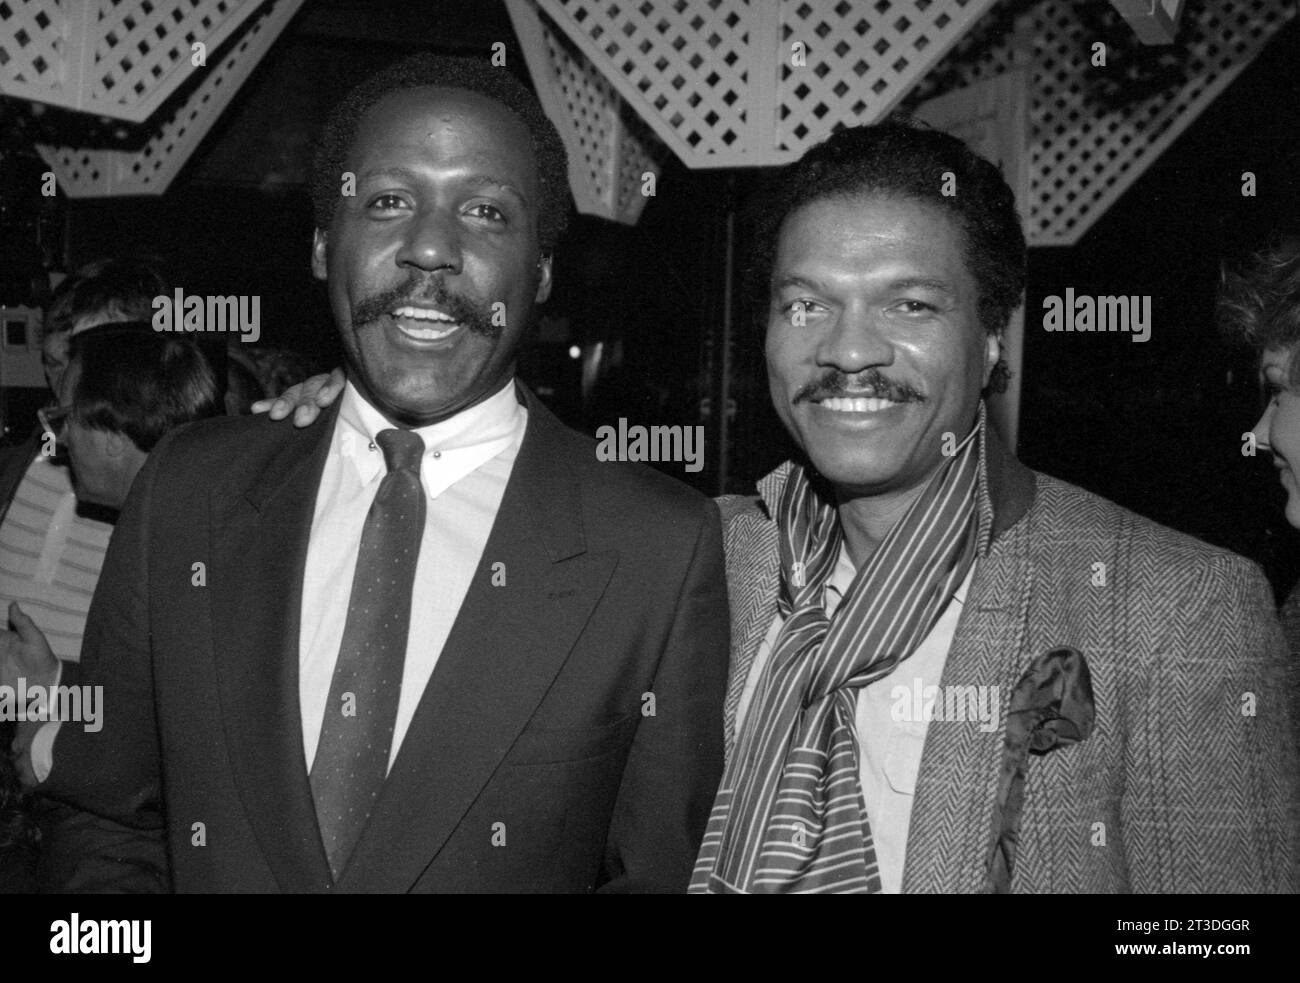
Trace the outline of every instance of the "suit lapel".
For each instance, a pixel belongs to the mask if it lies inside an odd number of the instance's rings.
[[[231,505],[217,506],[229,497],[212,495],[213,565],[210,577],[218,686],[234,778],[258,842],[283,891],[297,893],[327,890],[331,879],[320,837],[305,761],[298,687],[300,609],[303,572],[318,486],[334,429],[337,405],[308,430],[286,434],[286,440],[246,492]]]
[[[526,391],[529,419],[525,436],[479,566],[371,817],[337,889],[344,891],[398,892],[411,890],[497,769],[547,691],[593,611],[618,562],[617,553],[587,554],[581,510],[581,492],[565,459],[573,454],[565,428]],[[504,563],[506,586],[493,586],[493,564]]]
[[[726,746],[729,759],[737,738],[737,716],[739,703],[759,649],[776,614],[779,585],[779,561],[776,524],[764,514],[747,511],[728,518],[725,532],[727,576],[732,623],[731,663],[724,709]]]
[[[908,832],[903,889],[906,893],[972,893],[982,890],[991,839],[991,825],[1010,695],[1029,658],[1025,650],[1034,577],[1031,548],[1036,536],[1031,520],[1024,522],[1034,498],[1034,476],[1008,452],[994,428],[989,426],[983,449],[987,493],[993,507],[992,540],[987,554],[980,558],[941,676],[941,693],[954,686],[997,686],[998,726],[989,733],[968,722],[931,721],[927,730]]]
[[[932,721],[927,728],[909,826],[903,886],[904,893],[974,893],[982,889],[1010,693],[1021,672],[1032,581],[1032,565],[1022,536],[1015,541],[997,544],[979,563],[942,672],[940,693],[956,686],[994,686],[999,710],[998,726],[990,732],[966,721]]]

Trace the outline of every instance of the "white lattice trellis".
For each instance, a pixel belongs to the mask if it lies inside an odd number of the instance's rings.
[[[684,163],[692,167],[760,166],[786,163],[829,134],[836,124],[868,123],[881,119],[996,0],[533,0]]]
[[[227,50],[214,51],[206,67],[195,70],[202,73],[199,82],[174,109],[165,109],[150,126],[150,135],[142,147],[126,149],[39,145],[37,149],[53,169],[62,191],[71,198],[162,193],[304,0],[274,0],[249,21]]]
[[[513,7],[539,7],[681,160],[692,168],[781,164],[793,159],[839,126],[873,122],[885,116],[929,72],[918,91],[929,97],[1018,66],[1030,67],[1030,192],[1026,214],[1031,245],[1071,245],[1096,220],[1235,77],[1294,12],[1288,0],[1208,0],[1196,5],[1152,0],[1152,25],[1178,23],[1177,47],[1185,50],[1185,74],[1158,91],[1137,99],[1098,101],[1095,90],[1106,71],[1090,65],[1092,38],[1081,17],[1079,0],[1046,0],[1033,6],[1013,33],[1010,26],[989,38],[976,33],[953,48],[993,3],[987,0],[520,0],[508,0]],[[569,65],[564,71],[598,88],[582,68]],[[617,118],[618,110],[606,101],[601,106],[606,118]],[[795,42],[802,42],[803,65],[795,65]],[[1133,16],[1139,5],[1125,2],[1123,9]]]
[[[1052,62],[1043,40],[1048,32],[1075,52],[1085,48],[1090,39],[1081,36],[1068,2],[1053,0],[1035,9],[1036,43],[1032,121],[1030,239],[1036,244],[1072,245],[1203,111],[1253,59],[1276,30],[1295,13],[1288,0],[1208,0],[1185,14],[1178,39],[1191,55],[1187,82],[1121,109],[1099,112],[1090,104],[1081,87]]]
[[[1186,53],[1184,76],[1151,95],[1110,107],[1098,101],[1093,88],[1106,77],[1106,70],[1090,66],[1091,47],[1097,40],[1080,20],[1078,5],[1070,0],[1044,0],[1027,12],[1015,31],[986,38],[973,36],[936,69],[935,77],[968,82],[990,77],[1016,63],[1030,66],[1030,197],[1027,213],[1027,236],[1032,246],[1072,246],[1259,53],[1270,37],[1295,13],[1289,0],[1210,0],[1186,7],[1176,43]]]
[[[631,224],[636,222],[646,201],[643,178],[648,173],[657,177],[660,168],[647,148],[647,141],[628,126],[631,113],[607,79],[552,26],[546,23],[527,0],[507,0],[507,7],[544,109],[559,129],[568,153],[570,186],[579,212]]]
[[[210,54],[226,42],[268,0],[0,0],[0,93],[135,123],[146,120],[200,68],[192,63],[193,45],[200,41]]]

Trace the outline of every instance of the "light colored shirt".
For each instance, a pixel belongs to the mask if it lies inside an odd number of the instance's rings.
[[[417,562],[406,655],[389,764],[390,768],[477,570],[527,425],[527,410],[517,401],[513,380],[493,396],[443,422],[417,429],[425,445],[420,474],[427,498],[426,522]],[[303,581],[299,646],[299,691],[305,759],[309,770],[313,762],[347,616],[353,576],[366,515],[386,472],[382,451],[373,442],[374,435],[392,425],[348,383],[336,423],[317,494]]]
[[[87,614],[113,528],[110,524],[77,515],[77,502],[67,469],[41,454],[32,461],[22,477],[0,529],[0,610],[7,612],[9,603],[16,600],[44,633],[54,654],[61,660],[79,661]]]
[[[928,685],[938,687],[974,571],[974,566],[918,649],[885,676],[858,690],[855,720],[858,742],[859,774],[883,892],[901,893],[910,816],[928,721],[909,719],[917,714],[896,712],[900,702],[893,690],[902,685],[910,692],[923,693]],[[755,657],[737,707],[737,730],[741,727],[784,619],[778,612]],[[832,618],[857,573],[846,549],[842,547],[835,567],[825,589],[823,604]]]

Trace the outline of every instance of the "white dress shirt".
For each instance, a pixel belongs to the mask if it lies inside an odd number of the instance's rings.
[[[893,710],[898,701],[891,693],[897,685],[924,692],[925,686],[938,686],[974,571],[974,566],[918,649],[889,674],[858,690],[855,720],[857,730],[860,779],[884,893],[901,893],[910,816],[928,722],[924,720],[896,719]],[[739,731],[784,619],[778,612],[754,659],[738,704],[737,727]],[[857,573],[844,547],[825,589],[824,603],[828,616],[832,616]]]
[[[493,396],[447,420],[415,431],[425,443],[420,475],[427,497],[426,522],[416,569],[406,655],[389,764],[390,768],[466,595],[488,539],[527,425],[527,411],[517,400],[513,379]],[[372,442],[376,433],[393,426],[349,384],[346,388],[317,494],[303,582],[299,644],[299,691],[305,758],[309,770],[313,762],[347,616],[352,582],[366,515],[386,472],[382,451]]]

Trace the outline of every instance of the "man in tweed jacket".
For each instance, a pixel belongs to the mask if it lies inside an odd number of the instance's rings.
[[[1275,892],[1295,890],[1297,762],[1283,685],[1287,650],[1258,567],[1019,464],[984,420],[981,393],[998,384],[1001,333],[1022,293],[1025,248],[1011,194],[994,168],[948,136],[894,123],[842,131],[781,175],[756,230],[751,284],[763,299],[768,370],[774,404],[802,453],[759,482],[759,496],[722,498],[732,622],[732,663],[725,709],[728,768],[697,868],[692,891],[881,890],[913,892]],[[861,688],[853,734],[863,766],[865,857],[836,853],[829,876],[813,877],[802,819],[792,823],[794,793],[776,791],[760,829],[733,808],[745,788],[790,771],[792,758],[763,761],[759,738],[741,719],[783,720],[769,705],[784,692],[759,663],[786,644],[780,629],[806,576],[797,538],[783,540],[783,516],[794,515],[789,485],[800,468],[833,488],[845,559],[861,572],[916,492],[943,464],[938,439],[970,432],[978,439],[980,472],[975,503],[980,541],[949,618],[924,622],[925,646],[939,647],[939,695],[968,686],[996,695],[995,727],[969,719],[929,719],[909,777],[889,749],[864,745]],[[1071,679],[1078,727],[1049,723],[1069,738],[1027,755],[1028,731],[1016,738],[1013,698],[1048,652],[1082,654],[1082,681]],[[873,816],[872,754],[894,791],[911,791],[910,821]],[[866,688],[913,680],[905,659]],[[816,698],[805,693],[795,716],[812,714]],[[823,836],[833,831],[813,807],[812,825]],[[956,196],[940,191],[947,174],[956,176]],[[1070,696],[1032,719],[1051,720]]]
[[[1021,465],[989,430],[989,479],[995,517],[991,550],[976,570],[944,670],[941,686],[994,685],[1008,695],[1031,657],[1065,643],[1086,654],[1098,716],[1092,737],[1072,747],[1031,761],[1011,890],[1018,892],[1293,892],[1295,761],[1282,707],[1285,646],[1272,614],[1269,588],[1256,566]],[[904,892],[975,892],[983,890],[1004,733],[956,721],[935,721],[926,736],[907,839]],[[732,665],[725,709],[728,753],[734,748],[737,704],[759,645],[776,611],[779,572],[775,527],[767,501],[775,500],[788,464],[761,481],[762,496],[721,498],[732,618]],[[1108,587],[1092,587],[1096,562],[1106,563]],[[1254,717],[1243,713],[1243,695],[1256,696]]]

